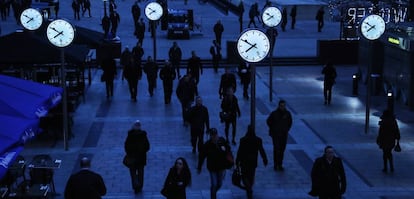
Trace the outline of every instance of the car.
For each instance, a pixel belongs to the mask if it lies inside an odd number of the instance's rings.
[[[167,20],[168,24],[167,33],[167,37],[168,39],[179,38],[189,39],[190,37],[190,31],[192,28],[191,23],[192,25],[192,10],[186,10],[168,9],[168,16]]]

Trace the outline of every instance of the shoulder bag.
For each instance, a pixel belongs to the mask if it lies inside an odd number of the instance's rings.
[[[135,158],[131,157],[132,156],[125,155],[123,159],[123,163],[126,167],[130,168],[134,166],[135,162]]]

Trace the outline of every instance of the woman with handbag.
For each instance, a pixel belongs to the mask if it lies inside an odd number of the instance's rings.
[[[400,134],[398,125],[394,115],[393,114],[390,110],[385,110],[383,113],[379,122],[379,133],[377,138],[377,142],[378,146],[382,149],[383,153],[383,163],[384,167],[382,171],[387,173],[388,169],[387,167],[388,165],[387,161],[388,162],[389,162],[390,167],[390,171],[393,172],[394,171],[394,167],[392,153],[393,148],[396,146],[396,140],[399,147]]]
[[[164,196],[168,199],[186,199],[186,187],[191,184],[191,173],[188,165],[186,160],[182,157],[178,157],[180,158],[177,158],[173,167],[171,167],[164,183],[163,189],[161,190],[161,194]]]

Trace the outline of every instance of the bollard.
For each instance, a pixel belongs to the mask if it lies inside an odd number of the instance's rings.
[[[388,90],[387,93],[387,109],[390,110],[391,113],[394,113],[394,99],[393,92],[392,90]]]
[[[357,96],[358,94],[358,78],[357,74],[353,74],[352,79],[352,92],[353,96]]]

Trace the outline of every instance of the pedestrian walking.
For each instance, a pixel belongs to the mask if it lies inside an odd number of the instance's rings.
[[[210,139],[205,142],[199,154],[197,170],[198,174],[200,174],[202,170],[202,166],[205,159],[207,159],[207,168],[210,174],[210,193],[211,199],[217,199],[217,191],[221,188],[225,176],[226,164],[226,151],[231,151],[230,147],[224,139],[223,137],[219,137],[217,130],[218,129],[212,128],[208,130],[210,137]]]
[[[138,0],[136,0],[132,6],[131,7],[131,12],[133,17],[134,23],[135,26],[137,24],[141,14],[141,10],[138,3]]]
[[[167,60],[166,59],[164,66],[160,71],[159,76],[163,83],[164,95],[164,100],[165,104],[170,104],[173,90],[173,81],[176,77],[176,74],[174,69],[171,65],[171,63]]]
[[[324,93],[324,104],[327,105],[331,104],[332,93],[332,89],[333,85],[337,82],[335,80],[337,76],[336,70],[334,66],[331,62],[328,62],[324,67],[321,72],[324,76],[323,95]]]
[[[285,32],[286,30],[286,26],[288,22],[287,11],[286,7],[285,6],[282,10],[282,14],[281,25],[282,31]]]
[[[249,99],[249,96],[248,91],[249,85],[251,81],[251,72],[249,64],[243,61],[242,60],[239,64],[238,70],[238,74],[240,78],[240,82],[243,86],[243,96],[245,99]]]
[[[394,170],[393,158],[392,153],[393,148],[396,146],[396,141],[399,145],[400,136],[400,132],[399,129],[398,124],[395,117],[391,111],[389,110],[384,110],[382,116],[380,117],[381,119],[379,122],[379,132],[377,138],[377,143],[380,149],[382,149],[383,153],[383,172],[388,172],[388,162],[390,167],[389,167],[391,172],[395,171]]]
[[[291,9],[290,13],[291,19],[291,29],[294,29],[295,28],[296,20],[297,11],[297,7],[295,4]]]
[[[244,8],[244,4],[243,1],[240,1],[238,7],[238,13],[239,29],[240,34],[243,30],[243,20],[244,10],[245,12]]]
[[[324,25],[324,14],[325,14],[323,6],[321,6],[318,10],[315,18],[317,21],[318,32],[321,32]]]
[[[278,31],[277,31],[276,27],[269,27],[266,31],[266,33],[269,39],[270,43],[270,47],[269,56],[272,57],[273,55],[274,48],[275,46],[275,42],[278,35]]]
[[[205,130],[210,128],[209,115],[208,109],[203,104],[201,96],[197,96],[195,105],[189,109],[188,117],[188,121],[190,125],[191,132],[191,136],[192,152],[196,154],[196,147],[198,150],[199,153],[204,142],[204,134]]]
[[[248,24],[248,28],[250,28],[250,25],[253,24],[256,29],[257,27],[255,21],[255,17],[259,16],[258,4],[257,2],[253,4],[252,4],[249,11],[249,19],[250,19]]]
[[[109,32],[111,24],[110,19],[107,15],[103,15],[105,16],[102,18],[101,24],[102,22],[102,26],[104,33],[104,39],[108,39],[110,38],[109,36]]]
[[[229,131],[230,125],[231,123],[232,129],[232,144],[235,145],[236,143],[235,139],[236,137],[236,133],[237,117],[241,117],[241,114],[239,106],[237,97],[234,95],[234,91],[231,87],[227,89],[227,93],[226,94],[223,98],[221,103],[221,107],[222,111],[226,116],[227,114],[227,118],[223,118],[225,125],[225,131],[226,141],[229,142]]]
[[[277,171],[283,171],[284,169],[283,165],[284,153],[286,148],[288,136],[289,131],[292,125],[292,117],[290,112],[286,108],[286,100],[280,100],[278,104],[278,108],[270,113],[266,121],[269,128],[269,135],[271,136],[273,144],[273,148],[274,170]]]
[[[187,186],[191,185],[191,172],[188,165],[187,160],[182,157],[180,157],[175,160],[174,166],[170,168],[167,176],[164,183],[163,189],[167,195],[166,199],[186,199],[186,190]]]
[[[106,96],[108,100],[111,97],[113,97],[114,83],[115,76],[117,75],[116,67],[116,63],[114,59],[107,59],[101,62],[103,63],[101,64],[103,71],[103,73],[101,77],[101,81],[105,82],[106,86]]]
[[[231,88],[235,94],[235,92],[237,87],[236,80],[236,76],[231,72],[229,68],[225,68],[225,72],[221,77],[219,88],[219,98],[222,99],[226,94],[226,93],[230,87]]]
[[[137,38],[138,40],[138,44],[139,42],[142,46],[143,45],[143,41],[145,33],[145,26],[144,19],[142,18],[140,18],[139,22],[135,25],[135,29],[134,34]]]
[[[117,35],[117,29],[120,22],[120,16],[116,10],[114,10],[114,11],[110,13],[110,17],[108,18],[110,18],[111,26],[111,34],[112,38],[115,38]]]
[[[346,190],[347,183],[346,182],[346,177],[343,165],[341,158],[335,156],[334,150],[332,146],[326,146],[324,150],[324,155],[316,159],[313,165],[311,173],[312,184],[312,188],[308,195],[315,196],[319,196],[319,199],[341,199]]]
[[[88,11],[88,16],[91,17],[92,17],[91,14],[91,4],[90,0],[84,0],[83,7],[82,16],[84,16],[85,12]]]
[[[67,182],[65,189],[64,194],[65,199],[80,199],[84,198],[93,199],[91,198],[97,199],[101,199],[102,196],[106,195],[107,190],[103,179],[101,175],[91,170],[91,160],[87,157],[83,157],[80,161],[80,170],[76,173],[71,175]]]
[[[212,57],[213,68],[214,68],[215,73],[219,72],[218,71],[219,66],[219,62],[221,58],[221,48],[217,41],[215,40],[213,40],[212,45],[209,51]]]
[[[195,94],[195,86],[196,88],[195,82],[191,75],[192,74],[187,74],[180,79],[176,90],[176,94],[181,104],[182,112],[183,125],[187,127],[188,119],[188,111],[191,107],[191,103],[193,102],[196,95]]]
[[[191,77],[194,78],[196,87],[195,86],[195,91],[196,95],[198,95],[198,91],[197,86],[201,77],[199,76],[203,74],[203,68],[202,66],[200,57],[197,56],[195,50],[191,51],[191,57],[188,61],[187,72],[187,74],[191,74]]]
[[[142,69],[140,65],[138,65],[133,56],[130,56],[128,61],[124,66],[123,71],[123,75],[126,80],[127,80],[130,93],[131,100],[134,102],[138,101],[137,100],[138,88],[138,83],[142,76]]]
[[[215,34],[215,40],[220,47],[222,43],[221,44],[222,34],[224,30],[224,27],[222,23],[221,24],[221,20],[218,20],[215,25],[214,24],[213,30]]]
[[[253,190],[252,190],[255,179],[255,172],[257,167],[258,157],[258,152],[261,155],[264,165],[267,166],[268,162],[267,156],[263,147],[262,139],[256,135],[254,128],[250,124],[245,135],[245,136],[240,139],[240,146],[239,146],[236,158],[236,164],[240,166],[242,175],[242,181],[246,189],[247,199],[253,199]]]
[[[178,45],[176,41],[174,41],[172,47],[171,46],[168,53],[169,55],[169,59],[171,63],[173,68],[176,70],[176,74],[178,75],[178,78],[181,78],[180,71],[180,64],[182,57],[182,53],[181,49]]]
[[[138,119],[133,124],[131,128],[128,132],[128,135],[125,141],[124,146],[125,151],[128,156],[134,159],[133,164],[129,169],[131,178],[132,187],[135,193],[141,192],[144,184],[144,168],[147,162],[147,153],[150,149],[150,145],[149,141],[147,137],[147,132],[144,130],[142,130],[141,123]]]
[[[72,7],[74,14],[74,19],[76,20],[80,20],[80,5],[78,1],[79,0],[73,0],[72,3]]]
[[[142,67],[142,58],[144,54],[144,50],[141,45],[141,43],[137,42],[136,46],[133,47],[132,51],[132,55],[134,59],[136,65],[138,65],[141,69]]]
[[[147,61],[144,66],[143,69],[146,74],[147,78],[148,86],[148,91],[151,97],[153,96],[155,87],[156,87],[156,84],[158,72],[158,67],[157,63],[153,60],[151,56],[147,56]]]

